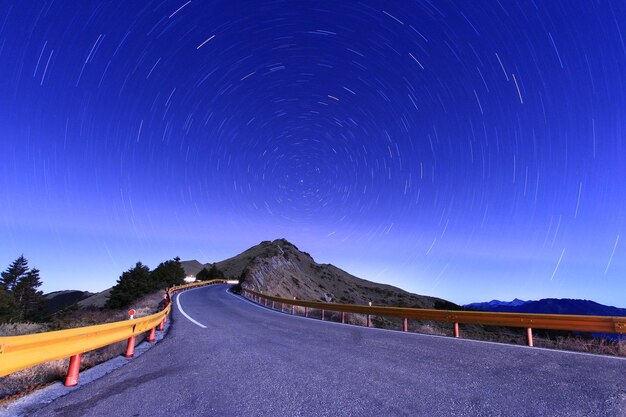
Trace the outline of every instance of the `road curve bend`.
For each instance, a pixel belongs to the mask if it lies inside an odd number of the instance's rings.
[[[296,317],[260,307],[228,292],[228,285],[213,285],[178,294],[179,307],[173,310],[173,325],[167,337],[146,353],[102,378],[80,388],[33,412],[38,416],[134,416],[487,416],[626,416],[626,360],[622,359],[372,329]]]

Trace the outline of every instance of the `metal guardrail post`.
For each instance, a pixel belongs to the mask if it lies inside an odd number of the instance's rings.
[[[135,335],[133,335],[128,339],[127,344],[127,346],[125,356],[127,358],[132,358],[134,355],[135,339]]]
[[[127,358],[132,358],[134,355],[134,350],[136,337],[133,333],[133,335],[131,335],[127,342],[127,346],[125,354],[126,359]],[[128,312],[129,316],[129,320],[133,320],[134,318],[135,311],[136,310],[132,309]]]
[[[65,380],[64,385],[68,387],[74,386],[78,384],[79,378],[80,365],[82,357],[82,353],[81,353],[71,356],[67,375]]]

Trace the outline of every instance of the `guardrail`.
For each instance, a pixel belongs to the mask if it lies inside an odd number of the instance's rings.
[[[81,358],[83,353],[128,339],[126,357],[131,358],[134,353],[135,337],[143,333],[149,332],[148,342],[154,342],[156,329],[163,330],[167,317],[171,310],[171,296],[178,292],[202,286],[231,282],[224,280],[210,280],[176,286],[166,290],[166,298],[168,303],[165,309],[154,314],[136,319],[132,319],[110,323],[28,335],[0,337],[0,377],[46,362],[71,357],[67,376],[65,382],[65,386],[72,386],[77,384]]]
[[[267,306],[271,301],[271,308],[275,308],[277,302],[281,304],[281,311],[285,311],[285,305],[291,306],[291,313],[295,314],[295,306],[304,307],[305,318],[309,316],[309,308],[320,309],[320,319],[324,320],[325,311],[341,312],[341,323],[345,323],[345,313],[367,314],[367,326],[371,328],[371,319],[373,315],[403,318],[403,332],[408,331],[408,319],[436,321],[452,323],[455,337],[460,337],[459,323],[496,326],[525,328],[527,332],[527,340],[528,346],[533,346],[532,328],[555,330],[564,330],[586,332],[626,334],[626,317],[548,314],[504,313],[444,310],[406,308],[396,307],[372,306],[345,304],[297,300],[276,297],[243,288],[244,295],[256,302]]]

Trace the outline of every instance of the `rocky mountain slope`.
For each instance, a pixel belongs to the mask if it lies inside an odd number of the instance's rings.
[[[454,309],[457,305],[442,299],[410,293],[399,288],[358,278],[330,264],[318,264],[308,253],[300,251],[297,247],[283,238],[272,241],[264,241],[238,255],[215,264],[228,278],[241,278],[243,287],[281,297],[354,304],[367,304],[370,300],[375,305],[384,305],[420,308]],[[183,261],[183,266],[188,274],[192,274],[197,268],[196,261]],[[212,264],[206,264],[205,267],[210,268]]]

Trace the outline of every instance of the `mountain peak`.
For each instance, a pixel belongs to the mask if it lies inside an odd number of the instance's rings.
[[[299,249],[295,245],[284,238],[280,238],[273,241],[272,240],[272,244],[281,246],[282,247],[286,246],[289,247],[294,248],[294,249],[299,251]]]
[[[366,304],[371,301],[374,305],[390,305],[421,308],[459,308],[452,303],[438,298],[413,294],[392,286],[368,281],[354,276],[330,264],[319,264],[306,252],[300,251],[295,245],[284,238],[279,238],[272,241],[263,241],[235,256],[214,264],[228,279],[240,279],[243,287],[281,297],[353,304]],[[187,269],[196,263],[183,262],[186,272],[191,273]]]

